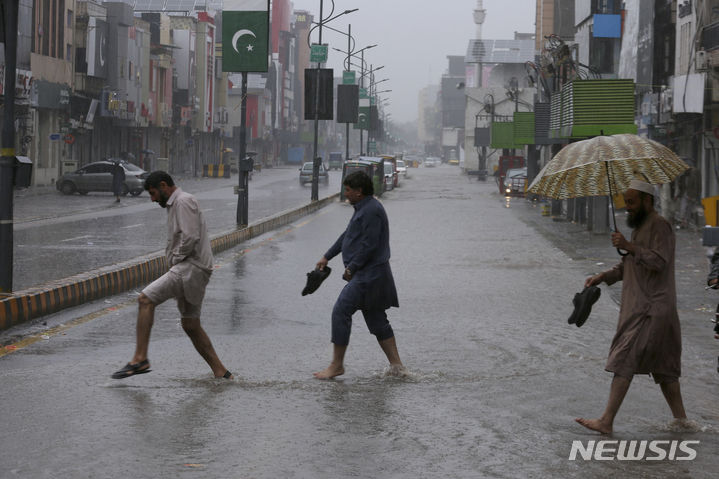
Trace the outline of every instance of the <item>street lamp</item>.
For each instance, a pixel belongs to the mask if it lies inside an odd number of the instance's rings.
[[[350,46],[349,39],[348,42],[348,50],[344,51],[336,48],[332,49],[346,55],[346,58],[344,64],[346,71],[350,71],[351,66],[355,66],[361,69],[360,82],[365,75],[364,70],[365,62],[363,57],[365,50],[376,47],[377,44],[367,46],[353,53],[353,47]],[[349,160],[349,122],[346,125],[346,159]],[[361,54],[361,65],[357,65],[351,62],[351,57],[356,56]],[[363,143],[362,136],[362,130],[360,127],[360,145],[361,147]],[[362,154],[362,148],[360,147],[360,156]],[[350,26],[350,32],[351,30],[351,24]]]
[[[370,65],[369,78],[369,86],[370,108],[369,126],[367,138],[367,149],[368,155],[370,148],[370,142],[372,127],[372,114],[371,116],[372,108],[372,101],[376,95],[376,85],[385,81],[389,80],[388,78],[378,81],[374,81],[374,73],[384,68],[384,65],[374,68],[373,65]]]
[[[319,128],[319,106],[320,74],[321,62],[318,62],[316,67],[314,113],[314,131],[313,154],[313,173],[312,182],[311,201],[318,201],[319,197],[318,191],[319,175],[320,160],[317,155]],[[319,22],[308,32],[307,41],[311,48],[310,38],[314,29],[319,27],[319,39],[318,44],[322,46],[322,29],[324,25],[343,15],[351,13],[359,9],[347,10],[329,18],[323,20],[323,0],[320,0]]]
[[[353,65],[361,69],[361,73],[359,79],[359,85],[360,89],[363,89],[364,83],[364,77],[368,74],[365,72],[366,64],[364,57],[364,51],[378,46],[376,43],[363,48],[354,53],[350,53],[337,49],[337,51],[347,54],[347,57],[345,61],[345,66],[348,71]],[[360,156],[364,155],[363,148],[364,143],[363,134],[363,130],[360,122]],[[361,65],[356,65],[351,62],[351,57],[360,55]],[[384,67],[383,65],[373,70],[376,71]],[[367,72],[372,74],[372,68]]]

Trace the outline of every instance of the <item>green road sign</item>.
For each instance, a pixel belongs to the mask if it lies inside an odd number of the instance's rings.
[[[311,49],[310,62],[317,63],[324,63],[327,61],[328,53],[328,44],[312,44]]]
[[[356,78],[356,72],[352,71],[343,71],[343,84],[348,84],[352,85],[355,84]]]

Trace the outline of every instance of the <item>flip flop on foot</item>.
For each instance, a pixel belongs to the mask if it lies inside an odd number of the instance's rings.
[[[149,368],[149,361],[147,359],[135,364],[127,363],[124,367],[117,371],[113,373],[111,377],[114,379],[123,379],[135,375],[147,373],[151,371]]]
[[[234,377],[232,373],[228,370],[227,370],[222,377],[222,378],[227,379],[234,379]]]

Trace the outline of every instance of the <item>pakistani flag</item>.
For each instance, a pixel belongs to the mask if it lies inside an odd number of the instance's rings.
[[[269,20],[269,0],[224,0],[224,8],[222,14],[223,72],[268,72]]]

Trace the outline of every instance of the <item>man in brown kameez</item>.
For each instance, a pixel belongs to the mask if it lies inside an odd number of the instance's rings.
[[[576,418],[578,423],[590,429],[607,434],[612,432],[614,419],[621,405],[635,374],[650,374],[659,385],[675,419],[686,419],[678,378],[680,374],[681,336],[676,304],[675,275],[674,259],[675,255],[675,236],[671,225],[654,210],[653,185],[634,179],[624,195],[628,216],[627,223],[633,230],[630,243],[620,232],[612,232],[612,245],[629,253],[611,269],[586,279],[585,286],[593,286],[604,282],[610,285],[621,280],[623,284],[619,320],[605,369],[614,374],[607,405],[602,416],[596,419]]]

